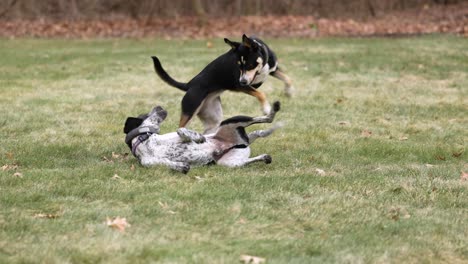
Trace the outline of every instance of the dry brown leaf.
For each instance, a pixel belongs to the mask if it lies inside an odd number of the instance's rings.
[[[37,218],[53,219],[60,217],[59,216],[58,214],[49,214],[39,213],[37,214],[36,214],[32,217]]]
[[[338,124],[341,125],[346,126],[350,125],[350,122],[348,121],[339,121]]]
[[[428,168],[432,168],[436,166],[432,164],[431,164],[426,164],[424,165]]]
[[[468,181],[468,173],[467,173],[463,171],[462,172],[460,176],[460,180],[463,181]]]
[[[12,152],[8,152],[5,154],[7,158],[8,159],[12,160],[14,158],[14,154]]]
[[[464,153],[464,150],[462,150],[452,153],[452,157],[458,158],[459,157]]]
[[[322,176],[326,175],[326,172],[324,170],[317,168],[315,170],[318,174]]]
[[[117,217],[113,219],[107,218],[106,222],[107,226],[112,228],[116,229],[121,232],[125,232],[125,230],[126,228],[132,226],[127,222],[126,218],[123,218]]]
[[[405,141],[408,140],[408,137],[404,136],[403,136],[399,137],[400,142],[401,141]]]
[[[15,170],[18,168],[18,165],[14,164],[6,164],[2,166],[2,171]]]
[[[111,163],[113,163],[113,160],[110,159],[105,156],[102,157],[104,161]]]
[[[240,257],[240,261],[246,264],[253,263],[251,264],[256,264],[265,263],[266,259],[264,258],[259,257],[255,256],[245,255],[241,255]]]
[[[23,174],[21,172],[17,172],[12,175],[15,177],[22,178],[23,176]]]
[[[211,41],[207,41],[206,45],[208,49],[209,48],[213,48],[213,43]]]
[[[372,133],[372,132],[366,129],[365,128],[362,132],[361,130],[361,136],[363,137],[367,137],[365,138],[371,137]]]
[[[158,204],[162,207],[160,208],[167,209],[169,208],[169,204],[168,206],[167,202],[164,202],[158,201]]]
[[[133,163],[130,168],[131,171],[134,171],[135,169],[135,167]]]
[[[117,180],[122,178],[116,174],[114,174],[112,178],[112,179]]]

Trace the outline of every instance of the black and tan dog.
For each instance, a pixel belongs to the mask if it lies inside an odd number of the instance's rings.
[[[262,85],[268,75],[271,75],[281,80],[285,83],[285,93],[290,97],[292,90],[291,82],[289,78],[278,66],[277,58],[273,51],[260,39],[252,37],[248,37],[244,34],[242,38],[242,42],[234,42],[225,38],[224,40],[231,48],[228,52],[220,56],[209,64],[197,75],[187,83],[182,83],[175,80],[163,69],[158,58],[153,56],[154,66],[157,74],[168,84],[186,92],[182,100],[182,114],[180,120],[179,127],[185,127],[194,115],[198,115],[202,122],[205,129],[204,134],[209,133],[214,131],[220,123],[223,116],[220,95],[223,91],[227,90],[246,93],[257,98],[261,104],[264,114],[268,114],[271,110],[271,106],[268,102],[265,94],[257,89]]]

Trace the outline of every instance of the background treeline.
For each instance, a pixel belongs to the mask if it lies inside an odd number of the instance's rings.
[[[251,15],[311,15],[316,17],[333,18],[366,18],[378,16],[386,12],[401,11],[412,8],[436,5],[447,5],[459,3],[467,0],[39,0],[0,0],[0,18],[7,19],[29,19],[46,18],[66,20],[124,17],[141,18],[191,16],[207,16],[211,17]]]

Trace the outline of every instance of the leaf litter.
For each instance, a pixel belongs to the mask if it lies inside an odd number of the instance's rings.
[[[126,218],[116,217],[112,219],[108,217],[107,217],[106,221],[106,225],[111,228],[115,229],[123,233],[123,231],[124,233],[126,228],[132,226],[127,222]]]

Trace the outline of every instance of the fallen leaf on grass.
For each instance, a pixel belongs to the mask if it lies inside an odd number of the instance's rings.
[[[113,163],[115,161],[119,162],[123,162],[128,157],[128,153],[120,154],[113,152],[111,153],[111,157],[109,158],[105,156],[102,157],[102,159],[106,162]]]
[[[14,164],[6,164],[1,167],[2,169],[2,171],[15,170],[18,168],[18,165]]]
[[[399,141],[404,141],[408,140],[408,137],[404,136],[400,136],[402,137],[399,137]]]
[[[32,217],[37,218],[53,219],[60,217],[59,216],[58,214],[47,214],[39,213],[37,214],[36,214]]]
[[[112,179],[117,180],[122,178],[116,174],[114,174],[112,178]]]
[[[324,170],[317,168],[315,170],[318,174],[322,176],[326,175],[326,172]]]
[[[350,122],[348,121],[339,121],[338,124],[341,125],[346,126],[350,125]]]
[[[246,224],[247,222],[248,221],[244,218],[239,218],[239,221],[238,219],[237,223],[242,224]]]
[[[247,264],[250,263],[255,264],[264,263],[266,260],[267,259],[255,256],[245,255],[241,255],[240,260],[242,262]]]
[[[468,173],[467,173],[463,171],[462,172],[460,178],[461,181],[468,181]]]
[[[101,158],[106,162],[113,163],[113,160],[110,159],[104,156]]]
[[[464,150],[460,150],[460,151],[452,153],[452,157],[458,158],[459,157],[464,153]]]
[[[134,171],[135,169],[135,167],[133,163],[130,168],[131,171]]]
[[[167,202],[164,202],[158,201],[158,203],[161,207],[163,209],[168,213],[171,214],[175,214],[177,213],[171,210],[169,210],[169,204],[168,206]]]
[[[365,129],[361,132],[361,136],[364,137],[368,138],[369,137],[372,135],[372,132],[366,129]]]
[[[132,226],[127,222],[126,218],[123,218],[117,217],[113,219],[107,218],[106,222],[107,226],[112,228],[116,229],[121,232],[124,232],[126,228]]]
[[[17,172],[12,175],[15,177],[22,178],[23,176],[23,174],[21,172]]]
[[[167,202],[164,202],[158,201],[158,204],[162,207],[160,208],[167,209],[169,208],[169,204],[168,206]]]
[[[5,154],[7,158],[8,159],[12,160],[14,158],[14,154],[10,152],[8,152]]]
[[[392,207],[389,211],[388,215],[392,220],[397,221],[401,218],[405,219],[409,219],[411,217],[409,213],[404,209],[403,209],[396,207]]]
[[[424,165],[428,168],[432,168],[436,166],[432,164],[431,164],[426,164]]]

